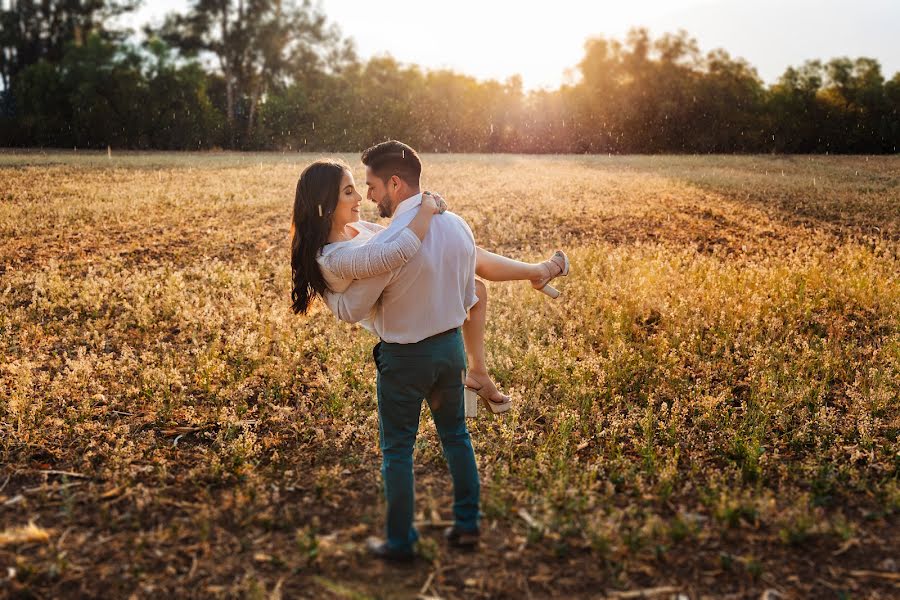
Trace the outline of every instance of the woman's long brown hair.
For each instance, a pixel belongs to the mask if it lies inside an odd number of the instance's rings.
[[[327,286],[316,259],[322,248],[327,242],[344,172],[350,169],[346,164],[339,160],[320,159],[307,166],[301,174],[297,184],[293,211],[291,256],[292,278],[292,309],[294,313],[306,313],[313,299],[326,293]]]

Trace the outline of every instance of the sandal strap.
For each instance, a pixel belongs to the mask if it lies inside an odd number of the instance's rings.
[[[465,387],[473,391],[480,397],[486,400],[495,404],[503,404],[510,401],[510,397],[503,393],[497,388],[497,392],[506,399],[499,402],[481,394],[480,392],[486,387],[482,384],[481,386],[477,388],[467,385]]]
[[[557,250],[550,259],[546,260],[543,264],[547,265],[551,272],[550,275],[550,279],[560,276],[565,271],[566,260],[565,256],[562,252]],[[551,265],[557,269],[554,273]]]

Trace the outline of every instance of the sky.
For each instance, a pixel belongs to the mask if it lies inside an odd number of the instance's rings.
[[[591,0],[551,0],[547,2],[484,0],[319,0],[322,10],[344,35],[354,39],[358,53],[363,59],[387,53],[403,63],[414,63],[426,68],[447,68],[483,79],[502,80],[519,73],[526,89],[556,88],[577,78],[577,65],[583,55],[585,41],[593,35],[623,39],[630,27],[647,26],[652,36],[684,29],[697,40],[702,53],[719,47],[755,66],[764,82],[773,84],[788,66],[800,65],[806,60],[864,56],[878,59],[887,78],[900,71],[900,0],[754,0],[625,0],[614,2]],[[186,9],[187,0],[147,0],[144,7],[132,19],[132,25],[159,21],[166,12]]]

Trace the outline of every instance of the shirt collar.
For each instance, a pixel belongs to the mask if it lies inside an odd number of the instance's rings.
[[[392,219],[395,219],[402,214],[419,206],[422,200],[422,193],[418,193],[400,202],[395,210]]]

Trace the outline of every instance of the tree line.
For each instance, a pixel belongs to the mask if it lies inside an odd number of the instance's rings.
[[[720,49],[702,53],[696,41],[683,31],[652,38],[646,29],[633,29],[624,39],[594,38],[586,42],[577,82],[549,91],[524,92],[520,77],[488,82],[448,70],[426,70],[383,56],[361,61],[351,43],[309,0],[192,0],[184,12],[170,14],[161,27],[146,30],[142,43],[115,23],[136,8],[140,0],[13,0],[0,14],[0,142],[1,146],[160,149],[211,149],[315,151],[356,151],[387,138],[400,138],[423,151],[559,153],[696,153],[765,152],[808,153],[896,153],[900,144],[900,72],[887,80],[875,58],[816,60],[787,68],[775,84],[766,86],[752,66]]]

